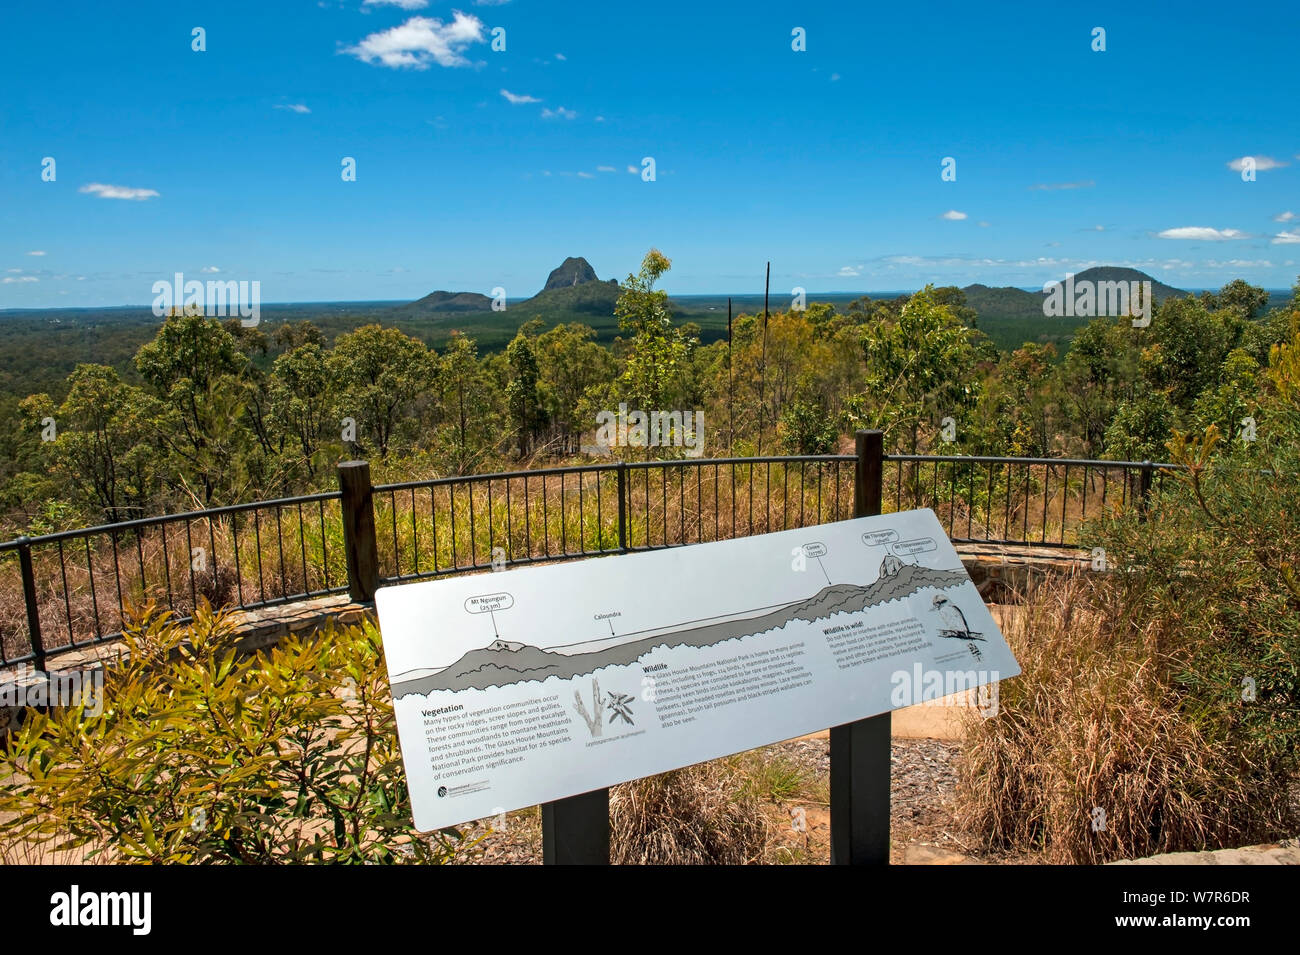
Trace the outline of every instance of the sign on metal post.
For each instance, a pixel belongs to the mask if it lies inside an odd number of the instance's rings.
[[[564,798],[863,719],[960,689],[970,690],[1020,673],[1018,665],[933,512],[919,510],[665,550],[382,588],[375,597],[417,830],[428,831]]]

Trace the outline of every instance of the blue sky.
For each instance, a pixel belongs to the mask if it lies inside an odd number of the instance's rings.
[[[149,304],[154,281],[173,277],[260,280],[263,302],[416,298],[436,288],[531,295],[566,255],[585,255],[602,278],[623,278],[653,245],[674,260],[663,285],[676,294],[761,291],[764,261],[773,261],[773,290],[845,291],[914,288],[926,282],[1034,286],[1094,264],[1135,265],[1178,287],[1212,287],[1238,276],[1269,287],[1289,287],[1300,272],[1300,154],[1294,50],[1300,19],[1294,0],[1243,5],[1204,2],[1052,4],[567,3],[326,0],[322,2],[10,4],[0,35],[0,307]],[[1247,155],[1257,159],[1255,182],[1229,166]],[[342,158],[356,159],[356,182],[341,180]],[[941,180],[942,158],[956,159],[956,181]],[[192,51],[192,28],[205,29],[206,51]],[[1105,28],[1106,51],[1092,51],[1094,26]],[[792,50],[793,28],[806,30],[806,51]],[[655,181],[640,176],[643,157],[655,158]],[[495,27],[505,28],[505,51],[490,49]],[[55,181],[42,181],[43,158],[55,159]]]

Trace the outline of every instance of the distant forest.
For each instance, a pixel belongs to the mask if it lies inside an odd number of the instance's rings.
[[[856,427],[881,427],[893,448],[944,453],[1162,460],[1175,433],[1213,426],[1230,438],[1249,426],[1267,435],[1259,400],[1280,347],[1300,336],[1300,288],[1283,300],[1238,279],[1216,292],[1160,295],[1150,328],[1133,328],[1127,318],[1055,319],[1042,317],[1041,295],[1012,289],[934,287],[889,299],[849,298],[792,309],[789,296],[774,297],[767,320],[751,296],[732,318],[729,343],[725,299],[676,304],[656,285],[671,263],[655,250],[621,284],[594,280],[552,290],[500,313],[441,313],[388,304],[268,306],[258,327],[177,311],[161,320],[146,309],[9,313],[0,318],[0,402],[5,412],[0,441],[0,517],[9,536],[331,488],[338,459],[369,458],[380,480],[412,479],[493,469],[549,466],[584,454],[600,411],[617,409],[703,411],[706,456],[830,452]],[[633,457],[681,455],[681,447],[605,451]],[[572,311],[604,300],[609,315]]]

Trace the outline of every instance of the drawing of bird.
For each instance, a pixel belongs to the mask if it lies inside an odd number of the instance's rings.
[[[945,637],[969,640],[973,639],[980,640],[985,639],[978,633],[970,631],[965,615],[959,607],[942,594],[936,594],[933,599],[931,610],[939,615],[940,624],[939,635]]]

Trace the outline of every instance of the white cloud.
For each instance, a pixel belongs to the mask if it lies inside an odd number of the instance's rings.
[[[574,119],[577,115],[576,111],[570,110],[561,106],[553,110],[548,108],[544,108],[541,113],[542,118],[562,118],[568,120]]]
[[[93,194],[101,198],[112,199],[137,200],[146,200],[160,195],[155,190],[96,183],[90,183],[79,188],[80,193]]]
[[[40,257],[46,255],[46,252],[42,250],[35,250],[25,253],[29,256]]]
[[[631,174],[637,174],[641,171],[638,167],[629,164],[626,168],[626,171]]]
[[[583,171],[579,171],[576,175],[580,178],[591,179],[595,178],[594,174],[587,172]]]
[[[35,276],[23,275],[18,277],[11,276],[7,276],[0,280],[0,284],[29,283],[34,283],[40,280]]]
[[[377,63],[390,68],[427,69],[432,62],[445,67],[457,67],[471,65],[463,53],[471,44],[484,42],[484,24],[476,17],[454,10],[452,23],[444,24],[437,18],[413,17],[397,27],[367,36],[356,45],[342,50],[367,63]]]
[[[306,105],[300,103],[296,104],[276,104],[273,109],[291,111],[300,114],[308,114],[312,111]]]
[[[1253,157],[1256,171],[1265,171],[1284,167],[1289,164],[1279,161],[1267,156],[1256,156],[1252,157],[1246,156],[1231,160],[1227,163],[1227,167],[1238,172],[1242,171],[1245,166],[1245,160]]]
[[[1209,227],[1179,227],[1165,230],[1158,233],[1158,238],[1171,239],[1183,239],[1213,241],[1235,240],[1249,238],[1247,234],[1235,229],[1225,229],[1221,230]]]
[[[1295,218],[1295,213],[1289,211],[1285,211],[1274,217],[1273,221],[1280,222],[1288,222]]]
[[[605,118],[603,115],[599,115],[594,118],[594,122],[601,123],[605,122]]]
[[[980,221],[978,224],[979,227],[984,228],[990,227],[990,223],[986,221]]]
[[[499,92],[508,102],[514,105],[523,104],[538,103],[543,102],[538,98],[529,95],[519,94],[515,94],[503,88]]]
[[[474,4],[477,6],[499,6],[504,5],[510,1],[508,0],[474,0]]]
[[[837,277],[858,277],[861,273],[861,266],[842,266],[836,274]]]
[[[832,82],[836,82],[841,78],[839,73],[832,73],[830,80]]]
[[[611,173],[616,172],[615,167],[602,165],[597,167],[597,172]]]
[[[1275,236],[1272,240],[1272,244],[1300,244],[1300,232],[1292,231],[1282,231]]]
[[[213,266],[209,266],[201,268],[201,273],[208,274],[213,274],[218,273],[222,270],[220,268]]]
[[[386,5],[395,6],[405,10],[411,10],[422,9],[428,6],[428,0],[363,0],[363,6],[381,6]]]
[[[942,218],[951,221],[957,221],[964,220],[969,217],[966,213],[955,210],[950,210],[942,214]]]
[[[1057,183],[1045,183],[1030,185],[1029,190],[1053,191],[1058,190],[1070,190],[1084,188],[1091,188],[1095,186],[1095,181],[1089,180],[1083,181]]]
[[[567,60],[567,58],[564,54],[556,53],[555,55],[555,59],[562,62]]]
[[[1105,231],[1105,227],[1102,225],[1098,225],[1091,227],[1084,231],[1092,231],[1101,232]]]

